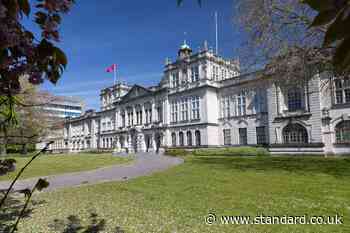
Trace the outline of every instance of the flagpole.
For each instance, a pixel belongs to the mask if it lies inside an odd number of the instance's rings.
[[[116,66],[114,63],[113,67],[114,75],[114,85],[116,85],[117,73]]]

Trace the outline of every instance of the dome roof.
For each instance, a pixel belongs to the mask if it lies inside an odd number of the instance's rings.
[[[181,44],[180,50],[192,50],[188,44],[187,45],[186,39],[183,44],[182,46]]]

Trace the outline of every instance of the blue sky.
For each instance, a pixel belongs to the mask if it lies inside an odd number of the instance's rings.
[[[219,30],[220,54],[226,57],[237,57],[235,50],[240,46],[240,34],[233,24],[233,0],[205,0],[201,8],[197,5],[195,0],[186,0],[181,7],[176,7],[176,0],[149,0],[145,1],[135,0],[78,0],[70,13],[64,17],[61,29],[61,36],[62,42],[57,45],[67,53],[69,64],[64,74],[56,86],[45,81],[41,89],[46,90],[58,95],[78,96],[85,100],[87,108],[99,109],[99,90],[113,84],[113,75],[105,72],[106,67],[114,63],[118,64],[118,77],[130,84],[139,84],[147,86],[157,84],[162,75],[165,58],[170,57],[173,61],[176,57],[177,52],[184,39],[184,32],[188,32],[186,38],[193,50],[197,51],[199,46],[203,44],[204,40],[208,40],[210,46],[215,47],[215,30],[214,13],[217,9],[219,16]]]

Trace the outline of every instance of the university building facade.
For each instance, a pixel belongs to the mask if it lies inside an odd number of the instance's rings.
[[[67,119],[64,128],[64,149],[74,153],[89,150],[112,150],[118,152],[134,152],[156,151],[160,148],[190,148],[236,146],[267,146],[272,153],[316,153],[339,154],[350,153],[350,79],[336,79],[327,75],[318,74],[301,83],[290,85],[285,85],[282,77],[274,79],[265,77],[258,72],[249,74],[240,74],[239,62],[235,60],[228,60],[216,55],[205,45],[202,50],[194,54],[189,46],[184,42],[179,51],[176,61],[172,62],[167,59],[162,79],[158,86],[147,88],[138,85],[130,86],[121,83],[102,90],[100,95],[101,103],[101,112],[90,110],[80,117]]]

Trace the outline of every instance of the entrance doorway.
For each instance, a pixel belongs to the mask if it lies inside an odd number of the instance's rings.
[[[149,150],[151,146],[152,142],[151,144],[151,136],[150,135],[146,135],[145,137],[146,151],[147,152],[149,152]]]
[[[159,153],[159,150],[161,146],[162,137],[160,133],[156,133],[155,137],[156,145],[156,153]]]

